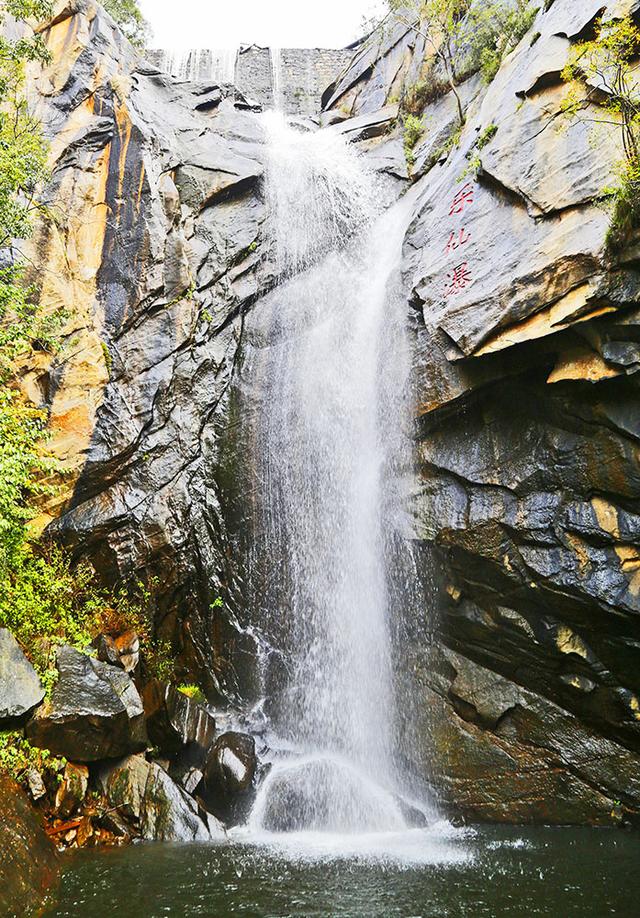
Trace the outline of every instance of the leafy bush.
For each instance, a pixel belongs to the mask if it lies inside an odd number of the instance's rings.
[[[195,702],[202,703],[206,703],[206,697],[199,686],[191,684],[186,684],[178,686],[178,691],[185,695]]]
[[[470,49],[468,66],[479,70],[485,83],[489,84],[495,77],[503,60],[518,44],[531,27],[540,9],[532,5],[531,0],[516,0],[515,7],[504,2],[490,3],[477,3],[470,9],[468,34]]]
[[[621,248],[634,230],[640,229],[640,162],[636,159],[623,162],[619,167],[619,181],[617,185],[603,189],[603,196],[611,202],[611,218],[606,240],[608,248],[615,251]]]
[[[448,84],[445,80],[438,79],[436,75],[432,73],[430,79],[423,81],[417,83],[407,89],[402,101],[402,110],[416,116],[420,115],[426,106],[440,98],[448,92],[449,88]]]
[[[418,141],[424,132],[425,127],[423,118],[419,118],[410,114],[405,118],[404,125],[404,149],[407,160],[410,165],[413,163],[413,151]]]
[[[32,746],[21,732],[15,732],[0,733],[0,770],[18,782],[23,782],[30,769],[34,768],[42,774],[56,774],[64,768],[65,760],[54,756],[50,752]]]

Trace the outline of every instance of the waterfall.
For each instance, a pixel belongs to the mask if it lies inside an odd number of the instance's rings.
[[[163,51],[160,66],[166,72],[183,81],[211,81],[219,85],[234,84],[237,54],[237,49],[194,49],[182,51]]]
[[[282,84],[282,49],[271,47],[270,52],[272,87],[273,107],[277,110],[283,109]]]
[[[376,180],[361,156],[334,130],[299,134],[277,112],[265,115],[268,156],[266,185],[279,285],[257,308],[246,369],[259,389],[255,454],[258,499],[254,568],[265,572],[256,596],[255,615],[284,662],[267,686],[273,726],[294,753],[275,764],[260,791],[251,822],[256,828],[284,830],[319,829],[345,833],[403,829],[406,825],[394,752],[395,712],[390,627],[392,548],[402,517],[401,479],[411,456],[404,427],[409,359],[405,328],[406,300],[399,295],[399,262],[408,213],[401,205],[380,218]]]

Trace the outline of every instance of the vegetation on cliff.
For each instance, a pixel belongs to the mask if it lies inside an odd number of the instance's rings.
[[[118,24],[131,43],[137,47],[143,48],[147,41],[149,33],[149,27],[139,7],[138,0],[103,0],[103,4],[106,10]]]
[[[469,0],[388,0],[390,11],[424,39],[438,73],[431,72],[428,78],[408,90],[408,111],[414,114],[436,95],[451,91],[456,99],[460,124],[465,122],[464,108],[457,86],[472,73],[481,72],[484,82],[489,83],[494,78],[504,57],[513,50],[532,25],[538,10],[529,0],[516,0],[515,5],[505,0],[489,0],[485,2],[473,2]]]
[[[45,538],[35,538],[30,527],[39,511],[39,503],[50,489],[47,478],[57,465],[46,453],[47,410],[30,402],[19,388],[20,374],[36,352],[48,352],[55,359],[63,314],[42,315],[34,304],[33,292],[24,282],[24,267],[16,246],[31,234],[33,214],[40,208],[36,195],[47,177],[47,148],[36,120],[30,111],[23,92],[25,66],[28,61],[49,59],[44,43],[25,26],[28,18],[44,19],[52,13],[49,0],[1,0],[0,24],[12,15],[23,27],[24,36],[12,39],[0,36],[0,627],[11,629],[49,688],[54,677],[54,649],[63,642],[84,650],[99,632],[136,628],[152,664],[167,672],[166,647],[159,650],[152,640],[145,609],[150,597],[138,584],[131,590],[107,591],[96,585],[94,572],[87,563],[72,567],[64,552]],[[15,759],[7,751],[7,742],[3,742],[0,767]]]
[[[571,86],[561,110],[574,118],[598,125],[619,127],[624,158],[619,165],[619,181],[615,186],[604,189],[604,194],[612,203],[612,215],[608,241],[612,249],[621,246],[632,231],[640,228],[640,81],[637,76],[637,62],[640,55],[640,30],[630,17],[620,20],[597,24],[595,39],[577,43],[572,49],[571,57],[562,75]]]

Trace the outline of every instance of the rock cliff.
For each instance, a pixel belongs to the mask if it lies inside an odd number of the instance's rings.
[[[411,767],[427,777],[444,801],[470,818],[602,823],[634,817],[640,807],[637,758],[640,747],[640,577],[637,376],[640,335],[638,240],[612,258],[604,244],[609,217],[597,200],[620,156],[616,130],[601,130],[595,144],[585,123],[557,124],[566,88],[560,78],[572,42],[588,34],[597,15],[636,13],[640,2],[549,1],[488,88],[474,75],[459,87],[467,124],[456,138],[456,101],[445,93],[424,106],[425,132],[415,149],[412,168],[414,215],[405,242],[403,271],[409,293],[418,411],[414,542],[432,601],[413,631],[409,654],[422,722]],[[112,581],[133,574],[152,584],[158,599],[158,627],[180,652],[183,668],[199,676],[211,697],[251,700],[256,646],[243,612],[243,572],[237,563],[241,516],[237,407],[232,382],[241,360],[244,317],[274,281],[267,246],[263,245],[262,131],[241,94],[208,83],[179,83],[135,55],[112,22],[92,0],[63,0],[43,33],[54,58],[48,67],[31,69],[31,95],[52,142],[51,220],[42,226],[31,250],[43,306],[69,308],[68,346],[53,364],[44,360],[24,381],[28,392],[51,407],[52,447],[68,468],[63,498],[43,509],[43,523]],[[426,74],[429,65],[422,38],[401,24],[359,47],[350,63],[324,94],[324,122],[338,121],[387,179],[394,197],[410,185],[397,100]]]
[[[560,79],[572,42],[589,36],[605,3],[557,1],[546,6],[488,88],[472,75],[458,90],[466,110],[466,126],[457,142],[447,144],[457,127],[456,104],[450,92],[423,107],[425,134],[415,147],[413,173],[420,193],[405,247],[404,269],[414,311],[419,479],[415,495],[416,539],[436,598],[436,641],[425,640],[413,656],[424,706],[423,753],[412,764],[431,776],[445,798],[473,818],[605,822],[638,812],[640,788],[635,774],[640,740],[638,661],[640,571],[638,446],[639,284],[637,238],[614,257],[605,248],[608,213],[597,201],[603,187],[614,183],[620,131],[561,118],[561,105],[570,88]],[[400,26],[376,46],[367,45],[324,97],[328,108],[346,107],[362,118],[422,79],[429,65],[421,37]],[[640,3],[606,3],[605,18],[637,13]]]

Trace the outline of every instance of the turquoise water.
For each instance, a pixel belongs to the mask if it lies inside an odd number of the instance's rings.
[[[452,831],[416,832],[382,843],[374,838],[354,840],[353,846],[336,847],[336,837],[285,837],[274,843],[265,838],[260,845],[239,842],[213,846],[142,845],[122,850],[80,853],[69,861],[57,903],[47,912],[48,918],[112,918],[161,918],[165,916],[221,918],[238,915],[247,918],[286,918],[293,916],[340,916],[375,918],[481,918],[529,918],[533,916],[600,918],[611,915],[633,918],[640,914],[640,835],[606,830],[490,828],[464,833]]]

